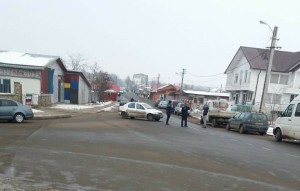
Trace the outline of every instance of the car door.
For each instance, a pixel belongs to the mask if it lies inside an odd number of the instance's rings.
[[[128,115],[128,116],[132,117],[136,117],[136,105],[135,107],[136,103],[134,102],[130,102],[132,103],[129,103],[126,111]]]
[[[18,105],[14,102],[10,100],[7,100],[4,99],[0,100],[0,118],[3,119],[13,119],[15,113],[17,109],[17,107]]]
[[[237,127],[237,121],[239,117],[241,114],[242,113],[237,113],[237,114],[233,116],[231,122],[230,123],[230,127],[236,129]]]
[[[236,129],[239,129],[240,126],[243,122],[245,115],[245,113],[241,113],[235,121],[236,122],[235,125]]]
[[[282,132],[283,135],[287,135],[290,136],[291,127],[292,121],[292,117],[293,111],[295,107],[295,104],[290,104],[278,119],[276,122],[276,123],[280,125]]]
[[[137,114],[137,117],[142,118],[146,116],[146,110],[145,109],[141,104],[137,103],[136,105],[137,111],[136,110]]]
[[[300,103],[298,103],[295,110],[294,117],[292,118],[291,125],[291,129],[290,136],[296,139],[300,139]]]

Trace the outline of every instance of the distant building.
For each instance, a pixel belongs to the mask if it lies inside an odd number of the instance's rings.
[[[148,85],[148,75],[143,74],[139,73],[141,74],[134,74],[133,77],[133,81],[138,88],[138,90],[142,93]]]

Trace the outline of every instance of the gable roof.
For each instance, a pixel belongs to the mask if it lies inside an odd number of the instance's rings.
[[[0,51],[0,64],[3,66],[7,67],[26,68],[32,68],[41,69],[47,66],[47,64],[52,63],[50,62],[56,61],[61,67],[65,72],[67,70],[66,69],[61,59],[57,56],[42,55],[38,54],[25,53],[6,51]]]
[[[281,72],[285,73],[297,70],[300,66],[300,52],[295,52],[279,51],[275,50],[273,60],[272,67],[272,71],[275,72]],[[235,57],[238,53],[240,51],[241,51],[247,60],[249,64],[251,69],[266,70],[268,64],[268,60],[270,52],[269,49],[254,48],[241,46],[232,60],[225,72],[226,74],[229,70],[229,66],[233,63]]]

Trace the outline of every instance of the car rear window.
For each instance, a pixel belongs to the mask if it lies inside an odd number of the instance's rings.
[[[262,114],[253,114],[252,117],[254,120],[268,120],[266,115]]]

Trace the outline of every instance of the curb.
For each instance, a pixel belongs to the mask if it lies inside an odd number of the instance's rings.
[[[55,115],[51,116],[34,116],[33,120],[37,120],[52,119],[57,119],[66,118],[70,118],[73,116],[69,115]]]

